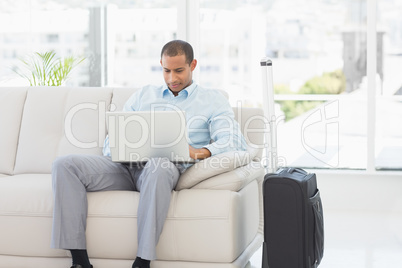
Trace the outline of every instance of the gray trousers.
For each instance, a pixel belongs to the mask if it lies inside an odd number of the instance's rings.
[[[167,159],[161,158],[150,159],[143,167],[130,166],[112,162],[108,157],[92,155],[69,155],[55,159],[52,168],[52,178],[54,202],[53,225],[51,247],[61,249],[86,249],[86,223],[88,207],[87,200],[87,192],[122,190],[137,191],[141,192],[138,207],[138,247],[137,256],[150,260],[156,259],[156,247],[168,212],[172,190],[175,188],[180,174],[181,166],[176,166]]]

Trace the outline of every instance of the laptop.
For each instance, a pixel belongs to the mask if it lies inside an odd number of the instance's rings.
[[[176,110],[172,111],[154,111],[106,112],[106,119],[108,130],[110,148],[112,161],[124,163],[144,163],[148,161],[152,158],[159,157],[167,158],[174,163],[195,163],[194,159],[190,158],[185,116],[185,112]]]

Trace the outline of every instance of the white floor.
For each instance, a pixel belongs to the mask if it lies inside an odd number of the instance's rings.
[[[349,212],[337,211],[324,211],[325,241],[324,257],[318,268],[393,268],[402,267],[402,213],[370,212],[353,211]],[[251,258],[251,268],[261,268],[261,249]]]

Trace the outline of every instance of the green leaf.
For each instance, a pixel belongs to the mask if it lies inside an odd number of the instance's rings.
[[[36,52],[31,55],[27,55],[27,59],[20,59],[21,63],[25,70],[22,70],[18,67],[12,69],[16,74],[28,80],[31,86],[60,86],[67,80],[70,73],[76,66],[85,60],[85,58],[78,58],[73,56],[67,57],[63,60],[56,57],[56,53],[53,51],[49,51],[44,53]]]

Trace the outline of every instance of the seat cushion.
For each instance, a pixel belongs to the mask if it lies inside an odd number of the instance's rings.
[[[253,181],[240,191],[192,189],[172,192],[172,197],[167,219],[157,249],[158,259],[170,261],[233,262],[254,239],[258,231],[259,221],[258,188],[257,182]],[[23,174],[12,176],[0,177],[0,238],[0,254],[7,255],[53,257],[66,256],[66,251],[51,249],[50,245],[52,221],[53,200],[50,174]],[[137,246],[137,210],[140,194],[136,192],[124,191],[110,191],[88,193],[88,208],[87,245],[90,256],[94,258],[135,259]]]
[[[168,214],[157,248],[157,255],[159,260],[174,261],[226,262],[232,263],[253,240],[257,234],[259,225],[258,181],[254,181],[239,192],[224,190],[191,189],[179,191],[173,191]],[[136,192],[100,192],[98,193],[88,193],[89,209],[87,232],[87,238],[88,248],[91,256],[97,258],[134,259],[137,251],[137,208],[140,194]]]
[[[65,251],[50,249],[50,243],[52,216],[52,195],[50,174],[27,174],[25,175],[10,176],[0,178],[0,254],[5,255],[30,256],[66,256]]]

